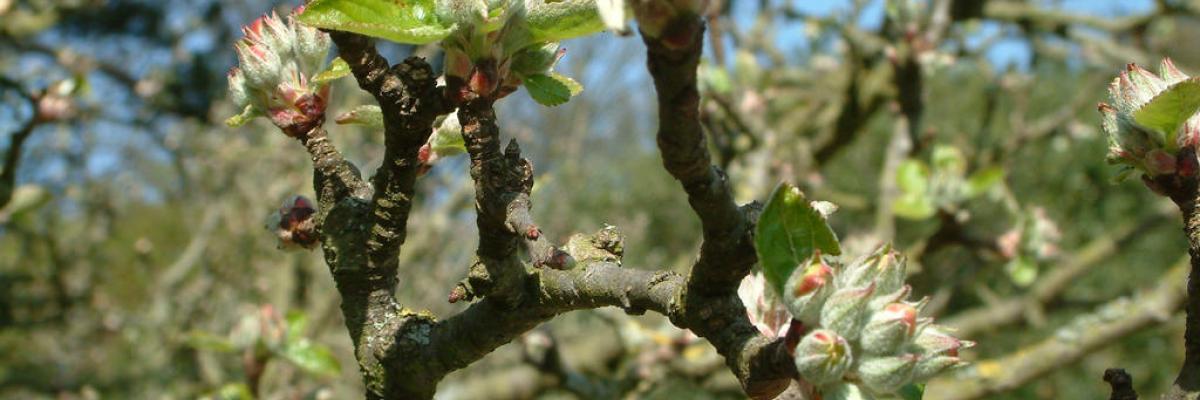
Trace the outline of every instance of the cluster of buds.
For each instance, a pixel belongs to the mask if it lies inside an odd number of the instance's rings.
[[[311,200],[299,195],[294,195],[285,200],[279,209],[268,217],[265,228],[276,235],[279,242],[278,247],[285,250],[312,249],[320,243],[320,236],[316,228],[315,216],[316,210]]]
[[[288,136],[300,138],[323,122],[326,106],[329,100],[329,84],[313,82],[314,77],[325,69],[331,44],[329,36],[315,28],[302,25],[294,19],[304,9],[299,7],[283,21],[276,14],[264,15],[243,28],[244,38],[235,45],[240,65],[230,70],[228,74],[230,97],[242,113],[226,121],[230,126],[238,126],[257,116],[266,116]]]
[[[566,50],[556,42],[527,43],[523,19],[524,10],[520,1],[502,5],[500,12],[490,12],[485,8],[472,13],[471,24],[466,24],[443,42],[445,57],[445,74],[448,96],[459,103],[479,98],[495,100],[505,97],[519,89],[527,80],[536,75],[549,75]],[[466,19],[460,14],[452,18]],[[488,29],[495,26],[501,26],[493,31]],[[465,12],[453,9],[447,12]]]
[[[1200,103],[1195,100],[1200,84],[1177,69],[1169,59],[1163,59],[1158,76],[1134,64],[1129,64],[1109,86],[1110,103],[1100,103],[1098,107],[1103,116],[1103,129],[1107,133],[1110,147],[1108,161],[1126,166],[1128,172],[1141,171],[1150,187],[1157,189],[1153,182],[1161,177],[1168,176],[1190,177],[1197,173],[1196,147],[1200,142],[1200,119],[1195,115]]]
[[[907,301],[911,288],[905,284],[905,259],[887,245],[869,255],[846,265],[830,265],[820,253],[816,254],[805,264],[796,269],[785,284],[784,302],[794,319],[793,324],[800,324],[808,330],[793,352],[796,366],[803,379],[827,398],[835,398],[841,394],[855,392],[879,396],[894,394],[906,385],[924,381],[950,368],[963,364],[958,355],[958,350],[972,346],[972,342],[960,340],[948,334],[945,328],[933,324],[930,318],[917,318],[927,301]]]

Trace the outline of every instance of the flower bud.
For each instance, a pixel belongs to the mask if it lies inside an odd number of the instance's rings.
[[[905,303],[892,303],[872,315],[870,319],[863,329],[861,345],[866,355],[885,355],[894,353],[914,335],[917,324],[917,308]]]
[[[811,332],[801,340],[794,352],[797,370],[806,381],[815,385],[820,386],[839,381],[853,363],[853,357],[849,343],[835,333],[827,330],[816,330]]]
[[[913,345],[920,353],[926,356],[939,355],[958,356],[958,349],[974,347],[974,342],[959,339],[946,333],[943,327],[932,325],[921,329],[917,336],[914,338]]]
[[[325,65],[332,42],[328,35],[315,28],[310,27],[297,22],[296,17],[305,10],[303,5],[295,9],[288,17],[288,23],[291,27],[295,39],[294,46],[295,53],[305,71],[318,71]]]
[[[282,61],[277,53],[262,43],[243,40],[236,43],[235,47],[239,60],[239,65],[244,72],[247,83],[251,86],[262,88],[271,87],[279,83],[281,78]]]
[[[847,268],[846,272],[839,277],[839,286],[852,287],[863,287],[874,281],[877,293],[889,294],[894,292],[902,287],[906,276],[905,261],[902,255],[892,249],[890,245],[885,245],[869,256],[853,263]]]
[[[874,358],[865,360],[859,365],[858,372],[863,384],[871,390],[880,393],[892,393],[911,382],[914,369],[919,359],[919,355],[911,354],[905,354],[899,356]]]
[[[833,272],[829,265],[825,263],[818,252],[805,267],[796,269],[785,284],[784,297],[785,303],[795,319],[799,320],[810,326],[816,325],[820,319],[821,311],[826,300],[833,291]]]
[[[289,15],[286,25],[276,14],[262,16],[243,29],[244,37],[235,44],[240,63],[228,75],[231,100],[242,109],[241,114],[226,121],[230,126],[238,126],[257,116],[266,116],[287,135],[299,138],[322,122],[329,97],[328,83],[314,84],[310,80],[323,70],[331,42],[328,35],[314,28],[303,26],[296,21],[295,14]]]
[[[849,340],[857,339],[866,321],[868,303],[874,292],[875,288],[873,284],[863,288],[842,288],[831,295],[821,309],[820,322],[822,326],[835,332]]]
[[[1169,59],[1163,59],[1158,76],[1134,64],[1129,64],[1109,86],[1110,103],[1100,103],[1099,110],[1103,116],[1103,129],[1108,135],[1110,147],[1108,158],[1110,162],[1123,164],[1140,170],[1151,177],[1174,174],[1185,168],[1191,174],[1190,165],[1180,166],[1177,157],[1181,148],[1195,148],[1200,142],[1200,114],[1174,116],[1169,118],[1184,118],[1184,120],[1162,121],[1164,117],[1154,118],[1136,115],[1140,111],[1160,95],[1187,81],[1189,77],[1178,70]],[[1166,133],[1160,130],[1175,130]],[[1142,123],[1148,123],[1155,126],[1147,126]],[[1182,104],[1177,107],[1191,106]]]
[[[955,356],[941,355],[936,355],[932,356],[924,356],[917,362],[914,368],[912,378],[913,381],[924,381],[947,370],[965,364],[959,357]]]
[[[307,249],[315,248],[319,241],[319,235],[316,229],[315,216],[316,210],[311,201],[303,196],[296,195],[285,200],[279,210],[269,216],[266,228],[276,234],[279,241],[279,248],[284,250]]]
[[[240,109],[249,104],[248,96],[244,86],[246,84],[244,76],[239,67],[234,67],[229,71],[227,75],[230,98],[234,105]]]

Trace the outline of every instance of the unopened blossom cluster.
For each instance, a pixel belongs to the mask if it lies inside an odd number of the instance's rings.
[[[784,285],[783,302],[804,334],[793,353],[796,367],[803,380],[814,387],[824,399],[868,399],[895,394],[906,385],[923,382],[935,375],[964,363],[957,352],[974,344],[952,336],[947,328],[933,324],[931,319],[918,317],[927,300],[908,301],[911,288],[904,283],[906,263],[904,257],[886,245],[873,253],[845,265],[832,264],[819,252],[795,270]]]
[[[300,6],[284,20],[274,13],[260,17],[242,29],[244,36],[236,45],[239,65],[228,72],[228,80],[231,100],[242,112],[226,122],[234,126],[240,125],[257,116],[266,116],[287,135],[299,138],[322,123],[329,98],[329,83],[316,83],[312,79],[326,68],[331,41],[328,35],[316,29],[298,23],[294,17],[304,10]]]
[[[1188,117],[1181,123],[1160,123],[1165,119],[1156,115],[1149,107],[1157,97],[1169,95],[1180,84],[1194,85],[1187,75],[1178,70],[1170,59],[1163,59],[1157,75],[1135,64],[1129,64],[1109,85],[1110,102],[1100,103],[1098,108],[1103,117],[1103,130],[1108,134],[1109,148],[1108,158],[1110,162],[1123,165],[1143,173],[1150,179],[1167,175],[1191,176],[1197,173],[1196,145],[1200,144],[1200,117],[1194,115],[1194,110],[1187,112]]]

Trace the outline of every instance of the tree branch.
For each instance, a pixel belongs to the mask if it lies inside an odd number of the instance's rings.
[[[0,86],[7,87],[17,91],[19,95],[27,101],[31,108],[31,116],[17,131],[12,134],[0,170],[0,209],[4,208],[11,200],[15,187],[16,174],[20,161],[24,144],[35,128],[41,121],[38,116],[37,98],[23,88],[20,84],[6,77],[0,77]]]
[[[1184,337],[1185,341],[1185,355],[1182,367],[1173,385],[1164,398],[1172,400],[1194,399],[1200,396],[1200,206],[1200,180],[1193,178],[1178,178],[1173,185],[1162,185],[1169,188],[1167,192],[1173,201],[1178,205],[1184,220],[1184,232],[1189,243],[1190,271],[1187,280],[1186,325]],[[1189,154],[1185,156],[1196,157]]]
[[[701,247],[700,256],[689,277],[689,288],[706,295],[720,295],[732,292],[757,260],[751,237],[752,223],[734,201],[727,177],[719,168],[713,166],[699,119],[699,97],[696,80],[698,63],[702,52],[704,26],[699,18],[692,16],[681,16],[669,25],[670,29],[663,36],[681,36],[687,39],[685,45],[666,44],[665,40],[642,35],[648,51],[648,69],[654,81],[658,102],[659,127],[656,137],[665,169],[681,183],[688,196],[689,203],[701,221],[704,240]]]
[[[991,330],[1017,322],[1032,308],[1040,309],[1053,300],[1082,274],[1092,270],[1096,264],[1111,257],[1124,244],[1162,221],[1162,216],[1157,214],[1140,222],[1119,225],[1109,231],[1109,234],[1096,238],[1065,259],[1064,263],[1048,271],[1045,276],[1039,279],[1027,293],[985,306],[957,313],[943,320],[943,324],[953,328],[959,337],[970,338],[984,330]]]
[[[953,377],[944,377],[929,383],[927,398],[954,400],[981,399],[999,393],[1011,390],[1071,363],[1103,346],[1114,343],[1120,339],[1147,327],[1167,321],[1184,301],[1184,289],[1179,283],[1188,271],[1181,262],[1164,274],[1155,287],[1144,291],[1132,300],[1125,298],[1114,300],[1098,308],[1094,313],[1080,317],[1041,342],[1003,357],[975,362],[959,374],[957,379]]]

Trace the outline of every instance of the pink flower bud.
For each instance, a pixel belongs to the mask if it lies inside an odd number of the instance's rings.
[[[833,291],[833,271],[824,261],[818,251],[806,267],[796,269],[785,284],[783,299],[785,304],[795,319],[799,320],[807,325],[814,326],[819,322],[821,310],[826,300]]]
[[[911,305],[904,303],[892,303],[872,315],[870,319],[863,329],[861,340],[861,345],[867,355],[879,355],[892,354],[908,341],[916,331],[918,310]]]

